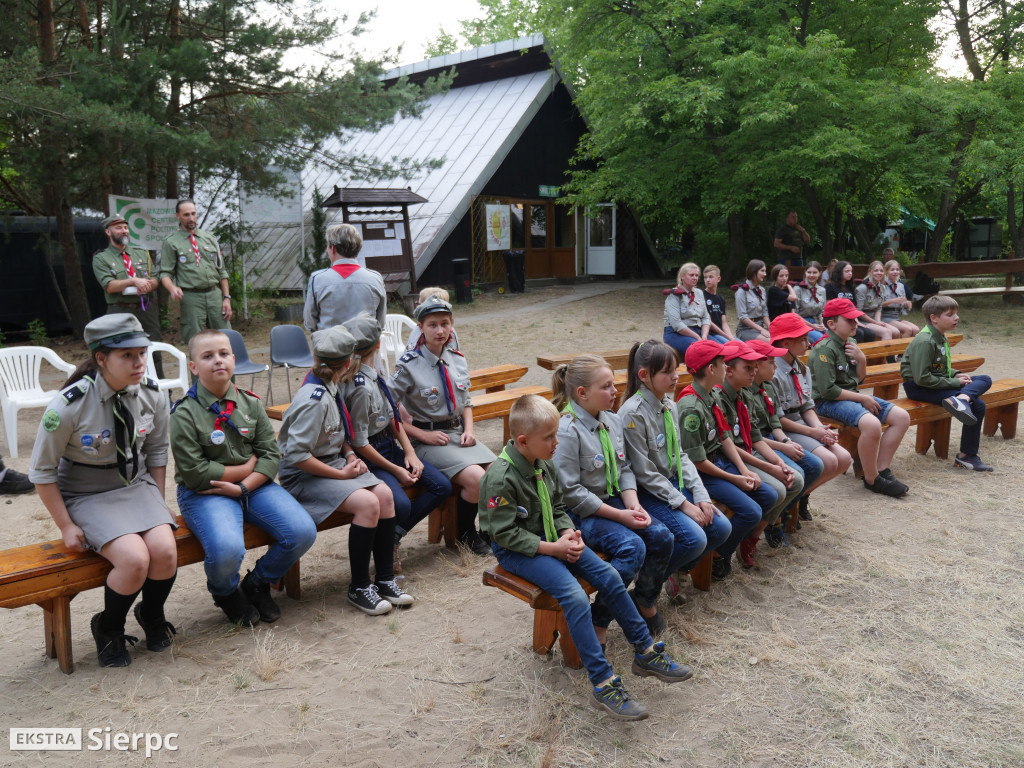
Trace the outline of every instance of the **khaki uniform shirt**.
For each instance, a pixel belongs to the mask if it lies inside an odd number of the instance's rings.
[[[618,415],[623,426],[628,456],[638,485],[676,510],[681,507],[686,497],[670,483],[678,478],[671,466],[663,413],[668,412],[678,434],[681,429],[675,404],[668,393],[659,403],[646,385],[642,387],[619,408]],[[681,467],[683,487],[691,491],[695,502],[710,501],[710,496],[704,487],[694,464],[680,446],[678,459]]]
[[[364,312],[376,318],[379,326],[383,330],[386,325],[387,302],[385,284],[382,275],[374,270],[359,266],[357,259],[338,259],[331,266],[357,267],[345,278],[331,267],[310,274],[306,293],[303,317],[306,328],[310,331],[320,330],[342,324]]]
[[[808,360],[813,386],[812,395],[816,401],[837,399],[841,390],[858,391],[857,362],[847,357],[845,349],[845,343],[830,329],[825,336],[808,352]]]
[[[764,325],[764,319],[767,315],[767,289],[762,285],[755,288],[744,282],[736,292],[736,301],[737,315],[739,320],[747,318],[760,325]],[[741,322],[741,326],[745,327]]]
[[[888,301],[897,298],[906,300],[906,288],[902,281],[898,280],[893,284],[887,277],[883,283],[883,290],[882,301]],[[907,307],[894,304],[882,307],[882,318],[898,319],[903,315],[908,313]]]
[[[703,325],[710,325],[710,316],[701,290],[694,288],[692,293],[684,293],[677,295],[674,291],[665,298],[664,313],[664,327],[670,327],[677,332],[686,327],[690,328],[699,334]]]
[[[608,431],[617,463],[619,490],[636,490],[636,481],[626,452],[622,424],[617,415],[611,411],[601,411],[599,420],[577,404],[573,404],[576,415],[565,413],[561,416],[557,436],[559,441],[554,457],[567,507],[579,517],[587,517],[595,513],[605,500],[609,500],[603,451],[598,430],[603,426]]]
[[[814,400],[812,396],[812,381],[809,369],[798,360],[791,366],[784,357],[778,357],[776,361],[776,370],[773,380],[774,389],[776,393],[775,401],[778,413],[794,420],[799,420],[804,412],[814,408]],[[793,372],[797,375],[803,394],[802,398],[793,381]]]
[[[388,429],[394,418],[393,410],[378,384],[378,372],[370,366],[363,364],[353,379],[344,386],[344,398],[349,411],[352,423],[352,433],[350,440],[353,447],[363,447],[369,443],[369,439]]]
[[[171,408],[170,430],[175,467],[175,481],[195,491],[209,490],[211,480],[221,480],[225,467],[243,464],[255,455],[257,460],[254,470],[273,480],[278,473],[280,454],[273,427],[258,397],[254,394],[231,385],[225,398],[218,401],[198,380],[189,391],[196,396],[186,395]],[[229,398],[236,403],[231,419],[237,430],[229,424],[223,427],[224,441],[215,445],[212,437],[217,416],[209,407],[216,402],[221,409]]]
[[[738,393],[727,380],[720,386],[716,386],[712,394],[722,411],[731,430],[733,442],[739,447],[746,450],[742,439],[737,404],[737,400],[742,397],[747,408],[750,412],[753,404],[745,388]],[[751,442],[755,443],[761,440],[763,436],[754,422],[752,411],[750,415],[751,425]]]
[[[198,265],[187,231],[181,230],[169,236],[162,244],[160,266],[160,274],[170,276],[173,282],[181,289],[191,291],[208,290],[217,287],[220,280],[229,278],[223,266],[223,260],[218,242],[214,236],[204,230],[198,228],[193,232],[200,252],[200,261]]]
[[[112,400],[115,393],[100,373],[95,380],[84,378],[66,388],[50,402],[39,426],[30,464],[29,478],[34,484],[58,483],[58,470],[61,457],[80,464],[103,466],[117,464]],[[123,399],[135,422],[136,448],[144,458],[139,465],[151,468],[167,466],[168,430],[168,413],[163,397],[152,380],[145,378],[142,384],[129,386]],[[65,487],[60,488],[64,493],[73,493],[79,489]]]
[[[765,382],[760,385],[755,384],[750,387],[744,388],[742,395],[749,409],[752,425],[763,437],[774,439],[771,432],[775,429],[783,429],[779,417],[780,413],[778,398],[771,382]],[[764,400],[765,395],[770,399],[775,410],[775,414],[769,414],[767,405]],[[764,396],[759,392],[760,387],[766,391]]]
[[[877,286],[869,280],[866,280],[856,287],[856,305],[859,310],[873,317],[880,308],[885,297],[884,290],[884,286]]]
[[[510,551],[535,556],[541,543],[545,538],[542,509],[534,469],[540,467],[552,506],[554,527],[559,532],[575,528],[566,511],[557,471],[553,462],[537,460],[534,464],[529,463],[509,440],[505,451],[513,460],[511,464],[500,456],[487,469],[480,483],[479,508],[480,527],[500,546]]]
[[[399,360],[391,379],[391,390],[396,400],[403,403],[414,421],[431,422],[442,421],[461,416],[464,408],[472,406],[469,372],[465,357],[459,352],[447,346],[438,359],[424,344],[416,350],[405,353]],[[446,366],[453,385],[455,397],[454,408],[449,413],[440,368],[442,364]]]
[[[108,305],[120,304],[139,305],[139,296],[105,292],[108,285],[112,280],[127,280],[129,276],[123,260],[122,252],[111,246],[94,254],[92,264],[93,272],[97,281],[104,290],[104,297]],[[127,247],[126,251],[135,269],[135,277],[159,280],[159,269],[152,265],[149,252],[140,248]]]
[[[826,299],[826,288],[818,284],[813,290],[802,283],[794,289],[798,299],[796,311],[802,318],[811,318],[816,322],[821,322],[821,317]]]
[[[909,343],[900,365],[900,374],[904,380],[911,380],[921,387],[931,389],[962,389],[963,383],[955,376],[959,371],[952,369],[952,376],[948,376],[947,360],[944,346],[945,336],[930,323]]]
[[[303,383],[284,415],[278,436],[282,465],[290,466],[314,457],[327,464],[342,454],[344,443],[347,439],[346,428],[337,400],[339,389],[336,383]]]
[[[693,463],[709,460],[713,461],[721,453],[721,440],[732,440],[732,433],[720,434],[713,410],[714,398],[700,384],[695,381],[690,384],[694,392],[683,396],[676,404],[679,416],[679,427],[680,446]]]

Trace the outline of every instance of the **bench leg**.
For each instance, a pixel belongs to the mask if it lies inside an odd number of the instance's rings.
[[[933,423],[934,424],[933,433],[934,447],[937,458],[948,459],[951,424],[951,418],[945,418]]]
[[[983,433],[987,436],[994,436],[997,430],[1001,427],[1003,439],[1011,439],[1015,437],[1018,409],[1018,402],[987,409],[983,426]]]
[[[48,657],[58,659],[59,667],[64,674],[72,674],[74,670],[71,634],[70,602],[75,595],[58,597],[38,604],[43,608],[44,616],[45,650]]]
[[[898,398],[899,384],[885,384],[885,385],[874,386],[874,395],[885,400],[893,400]]]
[[[458,496],[459,492],[456,488],[451,496],[431,512],[428,518],[428,543],[439,543],[443,536],[445,547],[455,549],[458,535],[458,519],[457,514]]]
[[[859,457],[858,450],[858,442],[860,435],[859,428],[843,425],[839,431],[839,444],[849,452],[853,458],[853,470],[855,479],[863,477],[863,471]]]
[[[568,629],[563,612],[556,612],[557,622],[558,639],[563,658],[563,664],[573,669],[581,669],[583,665],[579,652],[575,646]]]
[[[561,617],[564,624],[564,618],[560,611],[534,609],[533,648],[536,654],[545,655],[552,649],[558,635],[558,618]]]
[[[301,600],[301,559],[292,565],[281,580],[281,584],[287,595],[294,600]]]
[[[932,443],[934,435],[934,428],[935,422],[925,422],[917,425],[917,431],[915,449],[918,454],[922,455],[926,455]]]
[[[709,591],[711,586],[712,576],[712,562],[713,554],[709,551],[701,560],[694,569],[690,571],[690,575],[694,588],[703,591]]]
[[[511,439],[509,422],[509,418],[507,414],[502,417],[503,427],[503,432],[504,440],[506,444]]]

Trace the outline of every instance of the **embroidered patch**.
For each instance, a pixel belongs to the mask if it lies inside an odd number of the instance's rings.
[[[494,509],[509,503],[503,497],[499,495],[500,496],[494,496],[490,498],[487,505],[489,509]]]
[[[59,414],[56,410],[50,409],[44,413],[42,420],[42,425],[46,431],[51,432],[55,431],[60,424],[61,420]]]
[[[635,429],[635,422],[631,420],[627,425],[628,430],[629,429]]]
[[[819,358],[822,362],[828,362],[828,358],[825,354],[821,354],[820,353]]]
[[[66,403],[70,404],[81,397],[85,394],[85,388],[83,384],[77,384],[62,393]]]
[[[400,357],[399,362],[407,363],[413,360],[417,357],[417,353],[413,351],[409,351],[404,354]]]
[[[313,400],[318,401],[322,400],[322,398],[326,391],[325,387],[317,386],[310,394],[310,399]]]
[[[365,376],[362,374],[356,374],[353,379],[353,384],[361,386],[365,384]]]
[[[686,416],[683,422],[684,429],[689,432],[695,432],[699,429],[700,423],[700,418],[696,413],[691,413]]]

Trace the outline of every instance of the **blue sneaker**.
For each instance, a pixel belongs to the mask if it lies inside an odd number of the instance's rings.
[[[692,669],[687,666],[674,662],[665,652],[665,643],[661,641],[654,644],[648,653],[635,653],[631,668],[633,673],[639,676],[653,676],[669,683],[681,682],[692,677],[693,673]]]
[[[961,457],[956,456],[953,463],[955,467],[968,469],[976,471],[989,472],[993,472],[993,467],[984,463],[977,455]]]
[[[636,721],[646,719],[649,715],[647,708],[641,703],[632,699],[622,684],[621,679],[617,675],[610,682],[599,688],[592,688],[592,701],[595,707],[604,711],[616,719],[628,721]]]

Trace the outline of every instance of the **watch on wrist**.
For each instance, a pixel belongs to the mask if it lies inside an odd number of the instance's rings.
[[[228,294],[224,294],[222,297],[223,300],[231,300],[231,296]]]

